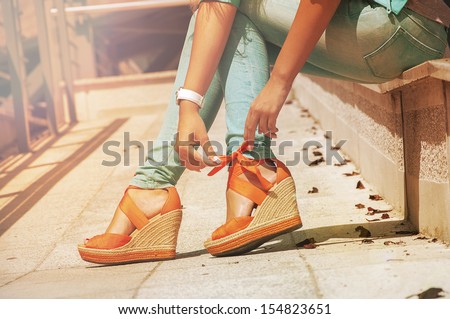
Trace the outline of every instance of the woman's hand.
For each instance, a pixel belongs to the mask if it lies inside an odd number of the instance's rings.
[[[313,49],[331,20],[339,5],[342,0],[301,0],[300,4],[293,22],[273,68],[269,81],[252,104],[247,118],[244,137],[251,145],[254,140],[255,130],[258,126],[258,132],[262,133],[268,136],[276,137],[276,120],[295,78],[304,65]]]
[[[182,165],[190,170],[199,171],[207,166],[215,166],[221,163],[217,157],[210,143],[206,128],[204,123],[198,112],[198,107],[194,104],[188,101],[182,101],[180,107],[180,114],[178,128],[178,134],[175,148],[178,153]],[[195,150],[195,146],[201,146],[206,154],[202,156],[199,151]]]
[[[249,141],[249,148],[252,149],[254,141],[256,128],[258,128],[258,132],[272,138],[276,138],[277,136],[278,129],[276,125],[277,118],[288,95],[290,90],[290,85],[285,84],[283,81],[279,81],[271,77],[265,86],[253,102],[248,113],[245,126],[244,135],[244,140]]]

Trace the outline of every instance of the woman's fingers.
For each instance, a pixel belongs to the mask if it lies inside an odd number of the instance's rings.
[[[268,133],[270,133],[266,136],[273,138],[277,138],[277,134],[275,134],[279,131],[277,127],[276,126],[277,115],[273,115],[268,118]]]
[[[175,147],[179,157],[181,165],[184,166],[190,170],[198,171],[205,166],[202,162],[200,156],[195,149],[199,144],[193,137],[193,134],[189,134],[187,137],[183,134],[179,133],[177,139]]]
[[[264,115],[260,116],[258,127],[258,133],[261,134],[267,135],[269,131],[268,125],[268,121],[267,117],[263,114]]]
[[[176,150],[178,154],[181,164],[190,170],[199,171],[204,168],[208,166],[218,166],[221,162],[214,150],[207,136],[202,138],[203,142],[202,143],[197,141],[199,139],[193,139],[193,134],[190,134],[188,138],[181,138],[177,140]],[[198,147],[202,145],[203,152],[199,152]]]
[[[208,166],[215,166],[220,165],[221,161],[216,154],[207,134],[206,134],[202,137],[201,142],[202,147],[204,154],[203,159],[203,163]]]
[[[202,119],[197,112],[182,112],[180,116],[178,128],[178,134],[175,148],[178,153],[181,164],[190,170],[199,171],[207,166],[216,166],[221,163],[216,154],[207,134],[206,128]]]
[[[276,125],[277,116],[274,114],[268,118],[268,127],[271,132],[278,132],[278,129]]]
[[[255,136],[256,128],[259,122],[259,117],[257,117],[255,113],[251,108],[247,116],[244,131],[244,140],[248,142],[248,146],[249,150],[252,150],[254,146],[254,140]]]
[[[245,125],[244,134],[244,140],[249,142],[249,149],[253,150],[256,129],[258,129],[258,133],[266,136],[270,138],[277,138],[278,129],[276,126],[277,114],[265,114],[262,112],[255,110],[251,108],[247,117]]]

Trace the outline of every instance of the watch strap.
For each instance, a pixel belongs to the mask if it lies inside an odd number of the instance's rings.
[[[179,106],[180,101],[183,100],[188,100],[196,104],[200,108],[202,107],[203,99],[204,97],[196,92],[192,90],[181,88],[179,88],[176,92],[176,102]]]

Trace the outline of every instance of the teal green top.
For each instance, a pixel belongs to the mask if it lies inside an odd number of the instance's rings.
[[[372,0],[375,2],[383,6],[387,9],[388,13],[393,12],[397,15],[405,5],[407,2],[407,0]],[[240,0],[218,0],[218,2],[223,2],[232,4],[238,8],[240,4]]]
[[[404,7],[408,0],[372,0],[375,2],[387,8],[388,13],[393,12],[396,14],[398,14],[402,9]]]

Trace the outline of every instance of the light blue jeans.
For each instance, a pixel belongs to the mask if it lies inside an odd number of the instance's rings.
[[[342,0],[336,13],[301,72],[320,76],[365,83],[380,83],[396,77],[409,68],[431,59],[441,58],[444,53],[447,35],[445,27],[405,8],[397,15],[387,13],[385,8],[369,0]],[[285,39],[299,4],[299,0],[241,0],[238,9],[228,41],[217,71],[207,92],[200,114],[207,128],[211,127],[223,100],[225,101],[227,130],[225,141],[228,155],[243,142],[244,123],[250,106],[269,78],[270,66],[275,60]],[[185,168],[181,166],[174,145],[178,122],[178,107],[175,102],[175,90],[183,86],[190,58],[196,14],[194,13],[191,20],[182,52],[174,87],[162,128],[153,148],[149,150],[148,158],[144,166],[138,168],[130,184],[143,188],[162,188],[176,185]],[[273,157],[270,147],[270,139],[258,133],[255,139],[257,146],[251,156],[259,158]],[[224,0],[220,2],[238,3],[233,0]]]

